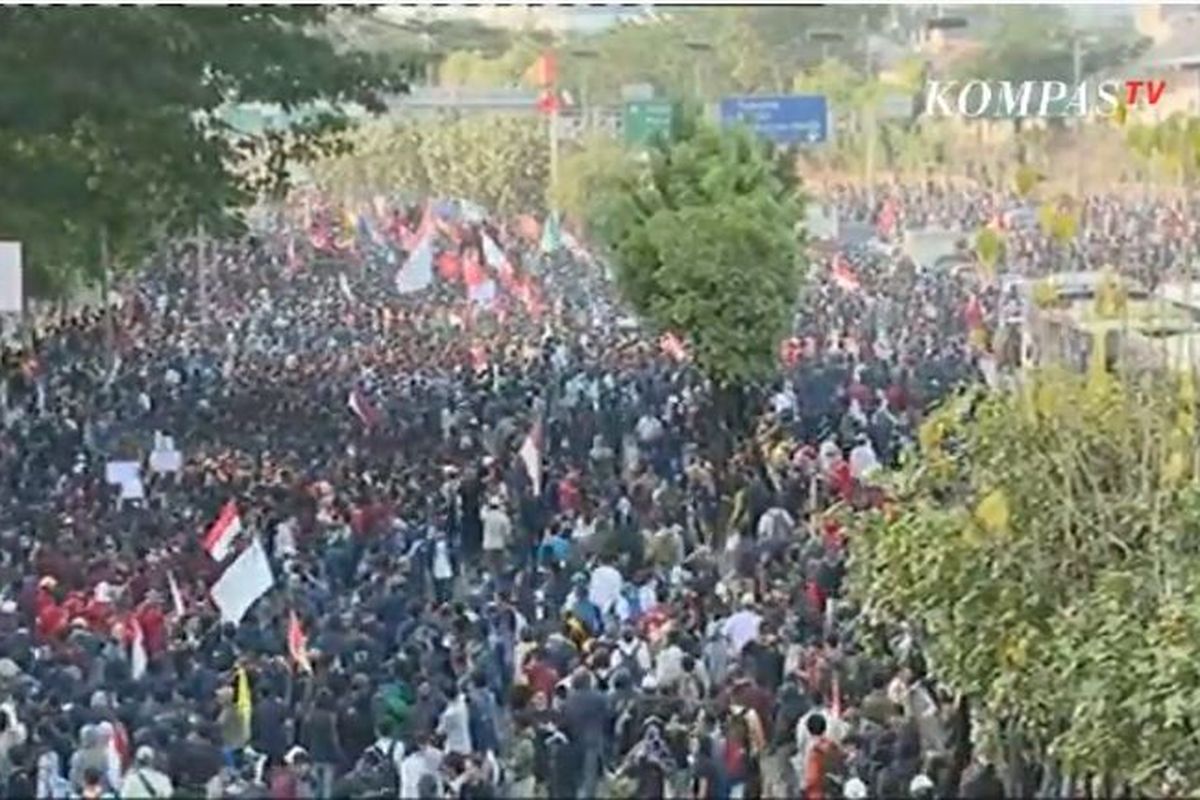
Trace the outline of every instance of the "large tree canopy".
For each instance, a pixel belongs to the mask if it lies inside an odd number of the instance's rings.
[[[799,278],[798,224],[800,201],[789,161],[744,129],[720,130],[694,116],[685,118],[677,141],[660,141],[651,149],[648,162],[635,178],[617,182],[605,191],[595,228],[614,256],[621,289],[636,310],[658,327],[687,336],[699,367],[719,382],[733,384],[761,378],[773,367],[778,343],[790,325]]]
[[[331,135],[346,127],[348,108],[381,109],[381,91],[404,89],[402,77],[363,54],[339,50],[321,31],[329,9],[272,7],[206,8],[173,7],[31,8],[0,9],[0,195],[0,237],[24,241],[35,288],[62,289],[97,266],[100,231],[106,231],[115,259],[132,264],[160,234],[192,230],[201,219],[213,230],[231,222],[228,212],[262,192],[283,188],[290,163],[330,149]],[[279,105],[286,112],[317,109],[280,130],[235,131],[218,112],[238,102]]]
[[[922,630],[933,675],[968,695],[1011,737],[1019,735],[1025,752],[1047,763],[1055,760],[1075,775],[1108,775],[1155,792],[1172,767],[1185,775],[1190,793],[1200,789],[1200,675],[1194,643],[1200,631],[1200,489],[1194,481],[1194,388],[1187,378],[1178,386],[1118,382],[1097,368],[1091,380],[1052,371],[1035,373],[1021,392],[965,397],[933,415],[921,430],[922,459],[896,481],[894,510],[860,519],[852,554],[852,586],[882,620],[908,620]],[[1017,796],[1031,793],[1029,786],[1014,788]]]
[[[312,172],[322,186],[342,196],[362,198],[378,193],[403,193],[415,198],[433,195],[466,198],[507,215],[543,210],[549,173],[549,145],[545,118],[540,117],[491,114],[449,120],[444,118],[375,123],[363,126],[350,137],[354,148],[348,153],[324,159],[314,165]]]

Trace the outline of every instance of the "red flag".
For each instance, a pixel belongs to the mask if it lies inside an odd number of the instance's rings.
[[[527,71],[525,75],[527,82],[539,87],[548,87],[554,85],[557,80],[557,65],[555,52],[548,50],[540,55]]]
[[[554,91],[548,89],[542,91],[539,95],[536,106],[538,112],[544,114],[553,114],[560,110],[562,105],[560,100]]]
[[[861,284],[855,271],[843,254],[839,253],[834,256],[831,271],[831,277],[834,283],[842,290],[848,292],[857,292],[861,290]]]
[[[473,289],[482,285],[487,281],[487,275],[480,261],[479,252],[476,248],[470,248],[462,255],[462,273],[464,282],[469,289]]]
[[[304,632],[299,619],[294,610],[289,615],[287,638],[289,651],[294,662],[300,671],[311,674],[313,671],[307,648],[307,638]]]
[[[437,257],[437,267],[438,273],[442,280],[449,283],[455,283],[462,277],[462,267],[459,255],[450,251],[445,251]]]
[[[242,529],[239,512],[234,501],[230,499],[222,508],[217,519],[207,531],[202,542],[202,546],[215,561],[222,561],[229,554],[234,540]]]

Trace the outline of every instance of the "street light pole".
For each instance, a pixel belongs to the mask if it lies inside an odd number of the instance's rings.
[[[874,74],[870,36],[866,41],[866,77],[869,89],[865,111],[866,143],[866,177],[869,208],[873,209],[875,204],[875,166],[876,152],[877,118],[875,104],[876,98],[872,96],[873,92],[871,84]]]
[[[703,54],[711,52],[713,48],[711,44],[705,41],[693,41],[685,42],[685,46],[695,54],[695,59],[693,63],[693,70],[694,92],[698,100],[702,105],[704,101],[703,72],[702,74],[703,62]]]
[[[1077,92],[1080,84],[1082,69],[1082,38],[1077,34],[1073,37],[1072,49],[1073,89]],[[1081,198],[1082,180],[1082,160],[1080,142],[1073,149],[1073,185],[1075,198]],[[1075,127],[1078,135],[1082,134],[1083,130],[1082,120],[1078,120]]]

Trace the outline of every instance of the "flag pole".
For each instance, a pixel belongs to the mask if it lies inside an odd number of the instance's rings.
[[[552,213],[557,211],[555,199],[555,188],[557,184],[559,165],[559,112],[556,86],[552,83],[550,87],[551,95],[551,112],[549,116],[549,141],[550,169],[549,178],[550,182],[549,203]]]

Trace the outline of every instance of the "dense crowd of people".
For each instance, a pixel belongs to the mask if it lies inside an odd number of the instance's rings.
[[[203,269],[183,250],[125,285],[118,310],[42,319],[29,344],[6,351],[0,459],[0,795],[15,797],[592,797],[1002,797],[995,767],[973,749],[964,700],[946,695],[926,672],[915,636],[876,630],[842,591],[850,543],[825,509],[885,503],[871,475],[896,463],[928,407],[980,375],[971,335],[994,300],[967,275],[926,271],[881,248],[839,253],[840,282],[822,264],[811,271],[775,384],[749,388],[745,439],[683,354],[661,346],[626,319],[598,265],[579,245],[545,247],[521,225],[471,219],[446,209],[437,239],[439,279],[421,292],[396,293],[393,274],[408,253],[420,210],[394,210],[395,233],[365,234],[335,258],[294,219],[225,248]],[[255,541],[267,551],[273,584],[235,624],[212,603],[212,587]],[[478,257],[483,234],[500,245],[513,273],[494,301],[474,302],[458,262]],[[904,195],[900,221],[994,213],[994,199],[950,197],[920,188]],[[232,501],[242,529],[223,560],[205,548],[206,531]],[[160,436],[171,436],[183,459],[180,469],[151,470],[144,461]],[[145,485],[131,493],[106,481],[106,464],[140,462]],[[842,190],[832,200],[848,218],[861,211],[862,195]],[[1089,202],[1103,220],[1106,199]]]

